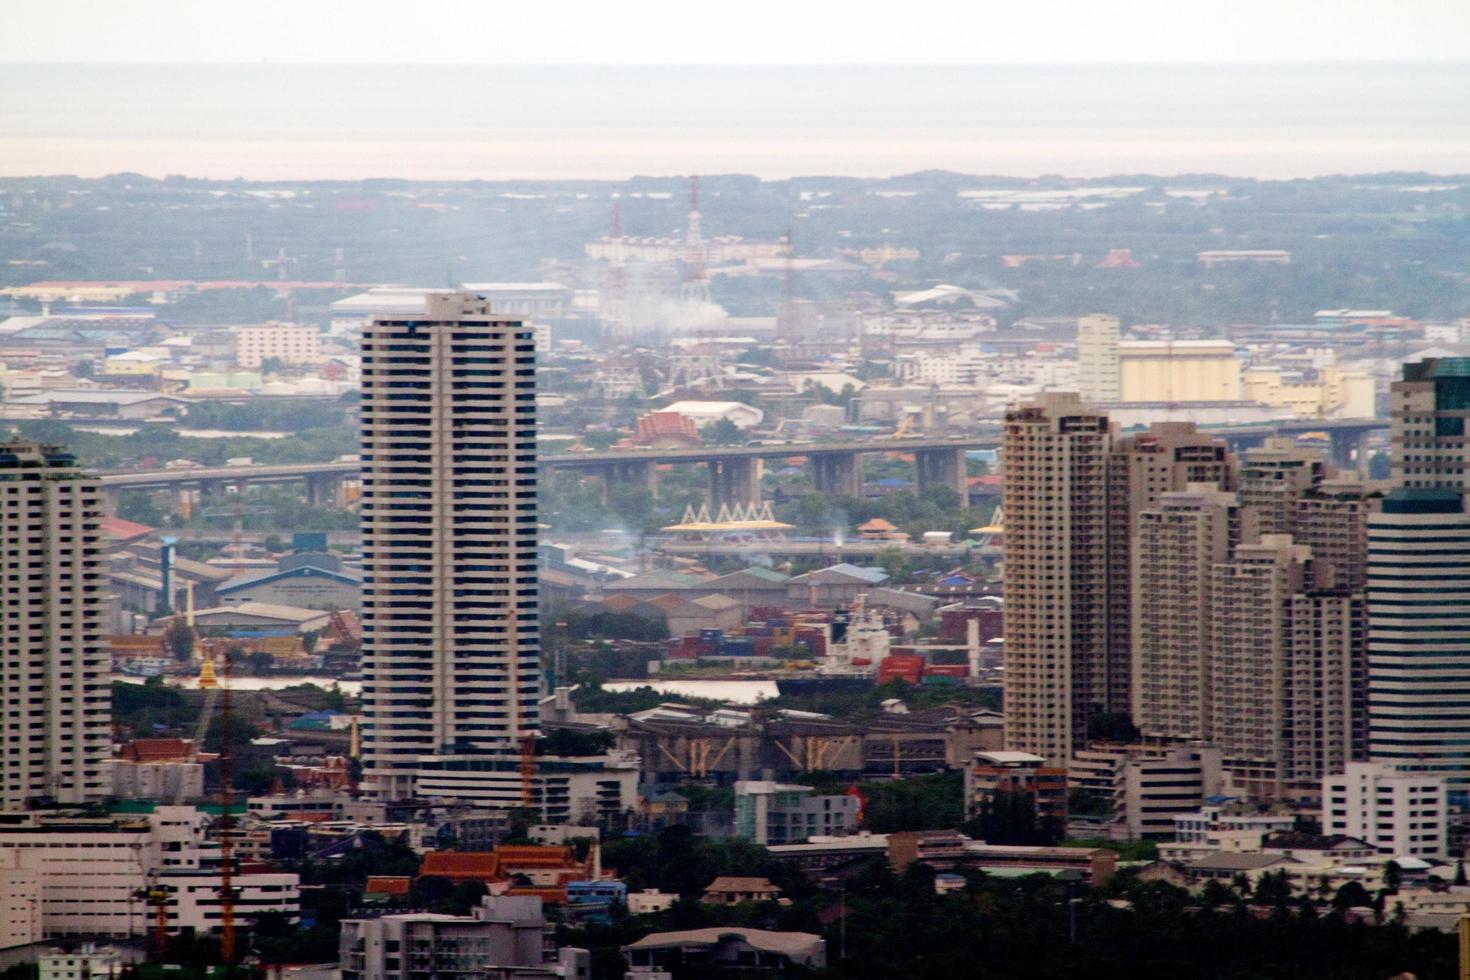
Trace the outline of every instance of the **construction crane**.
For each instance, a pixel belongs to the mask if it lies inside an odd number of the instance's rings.
[[[170,896],[177,890],[173,887],[156,882],[133,893],[134,898],[144,901],[153,911],[154,919],[151,931],[151,944],[155,958],[161,959],[167,950],[168,908]]]

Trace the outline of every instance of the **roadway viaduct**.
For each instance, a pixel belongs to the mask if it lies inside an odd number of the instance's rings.
[[[872,454],[901,454],[913,456],[917,490],[945,484],[964,496],[966,488],[965,452],[999,447],[1002,427],[989,425],[963,437],[880,438],[826,443],[756,443],[741,446],[597,451],[542,456],[538,464],[543,471],[567,470],[600,477],[606,486],[629,483],[655,488],[660,464],[694,464],[707,466],[710,506],[758,503],[764,463],[802,458],[818,492],[859,496],[862,490],[862,456]],[[240,491],[249,485],[302,484],[308,501],[319,505],[340,499],[343,484],[360,479],[359,461],[335,461],[323,463],[228,466],[103,474],[101,478],[109,508],[115,510],[117,496],[124,489],[190,491],[209,496],[231,486]],[[1259,445],[1270,436],[1323,432],[1329,437],[1329,461],[1344,468],[1359,465],[1367,434],[1387,427],[1387,421],[1373,419],[1305,420],[1201,428],[1225,440],[1235,452]]]

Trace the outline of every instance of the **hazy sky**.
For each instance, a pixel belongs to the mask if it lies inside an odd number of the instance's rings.
[[[299,0],[4,0],[0,61],[289,62],[376,63],[988,63],[1013,62],[1470,59],[1470,0],[734,0]]]

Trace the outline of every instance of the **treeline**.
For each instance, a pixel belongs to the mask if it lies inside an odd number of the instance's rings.
[[[1381,980],[1409,971],[1421,980],[1449,980],[1457,975],[1455,938],[1433,930],[1413,933],[1392,919],[1381,925],[1350,920],[1338,905],[1291,899],[1279,889],[1265,888],[1260,896],[1198,897],[1162,882],[1143,882],[1127,871],[1097,889],[1039,874],[1015,879],[965,870],[963,888],[942,896],[935,893],[935,870],[919,863],[897,874],[883,858],[875,858],[847,878],[842,889],[817,890],[804,875],[773,859],[765,849],[742,842],[697,840],[683,827],[651,835],[607,841],[603,859],[634,888],[655,887],[681,896],[672,909],[657,916],[616,915],[608,924],[559,929],[559,941],[592,949],[594,978],[620,978],[625,965],[618,949],[653,931],[735,925],[816,933],[827,941],[828,968],[803,975],[856,980],[982,976],[1004,980],[1068,980],[1079,977],[1139,980],[1280,980],[1322,977]],[[763,875],[781,887],[788,902],[714,906],[697,902],[703,888],[718,874]]]
[[[346,426],[292,430],[293,435],[277,439],[240,436],[221,438],[198,438],[181,436],[173,425],[145,424],[129,435],[103,435],[74,428],[61,421],[49,420],[20,421],[15,429],[23,439],[66,446],[77,455],[83,466],[95,470],[157,467],[175,459],[185,459],[208,466],[223,465],[229,458],[248,457],[261,464],[325,462],[359,451],[357,433]]]

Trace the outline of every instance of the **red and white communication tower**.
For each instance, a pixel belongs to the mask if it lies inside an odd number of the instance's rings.
[[[699,206],[699,178],[695,175],[690,177],[690,207],[683,260],[685,273],[680,295],[685,299],[711,302],[707,264],[707,248],[703,239]]]

